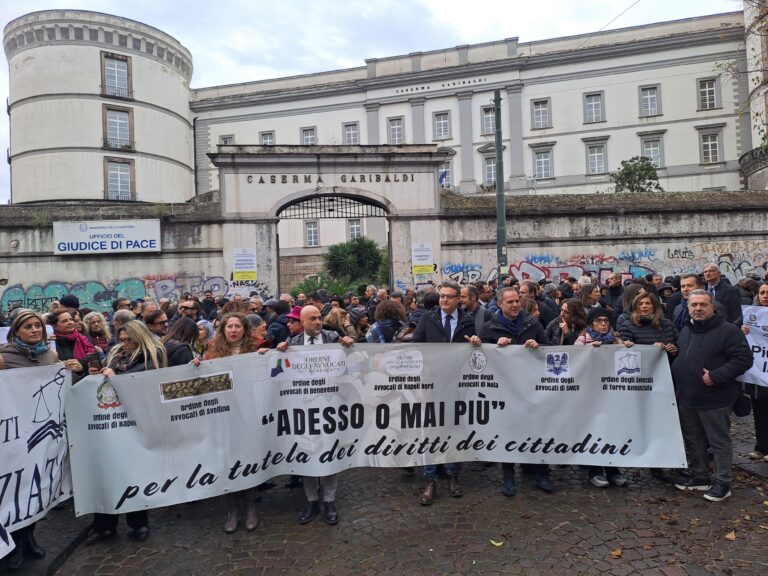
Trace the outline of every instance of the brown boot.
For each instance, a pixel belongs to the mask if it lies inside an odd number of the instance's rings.
[[[229,534],[233,533],[237,530],[238,524],[238,516],[237,509],[229,509],[227,513],[227,518],[224,525],[224,531]]]
[[[258,518],[256,506],[256,501],[249,499],[246,506],[246,511],[245,528],[247,531],[251,531],[255,529],[258,525]]]
[[[449,485],[450,493],[451,497],[459,497],[463,496],[463,490],[460,484],[457,476],[451,476]]]
[[[436,495],[436,481],[431,479],[430,478],[422,491],[419,496],[419,503],[424,506],[427,506],[432,504]]]

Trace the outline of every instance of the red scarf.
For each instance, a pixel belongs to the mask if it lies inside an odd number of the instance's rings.
[[[62,339],[70,341],[74,341],[74,358],[78,360],[85,359],[87,355],[92,353],[96,350],[87,337],[76,331],[66,334],[56,331],[55,330],[54,335],[56,339]]]

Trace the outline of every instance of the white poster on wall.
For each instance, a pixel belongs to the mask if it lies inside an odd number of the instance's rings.
[[[235,281],[257,281],[257,254],[255,248],[238,248],[234,250],[232,280]]]
[[[416,275],[425,274],[431,274],[435,272],[433,247],[431,243],[417,243],[411,245],[412,259],[412,274]]]
[[[160,221],[155,218],[145,220],[114,220],[53,222],[54,246],[54,255],[68,255],[122,253],[161,252],[161,238]]]

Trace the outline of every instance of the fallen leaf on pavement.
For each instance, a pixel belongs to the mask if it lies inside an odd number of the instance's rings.
[[[621,558],[623,554],[623,550],[620,548],[619,548],[612,550],[610,554],[612,558],[617,559]]]
[[[731,541],[735,541],[737,537],[735,531],[731,531],[725,535],[725,538]]]
[[[492,539],[490,539],[490,543],[496,547],[500,547],[503,546],[504,542],[505,541],[499,541]]]

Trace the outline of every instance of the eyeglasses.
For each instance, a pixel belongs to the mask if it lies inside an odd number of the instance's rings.
[[[610,324],[610,320],[605,318],[598,318],[594,320],[593,319],[593,323],[600,324]]]
[[[459,297],[458,295],[452,294],[446,294],[442,293],[438,295],[440,299],[454,299]]]
[[[181,311],[197,310],[197,308],[196,307],[180,306],[179,309]]]

